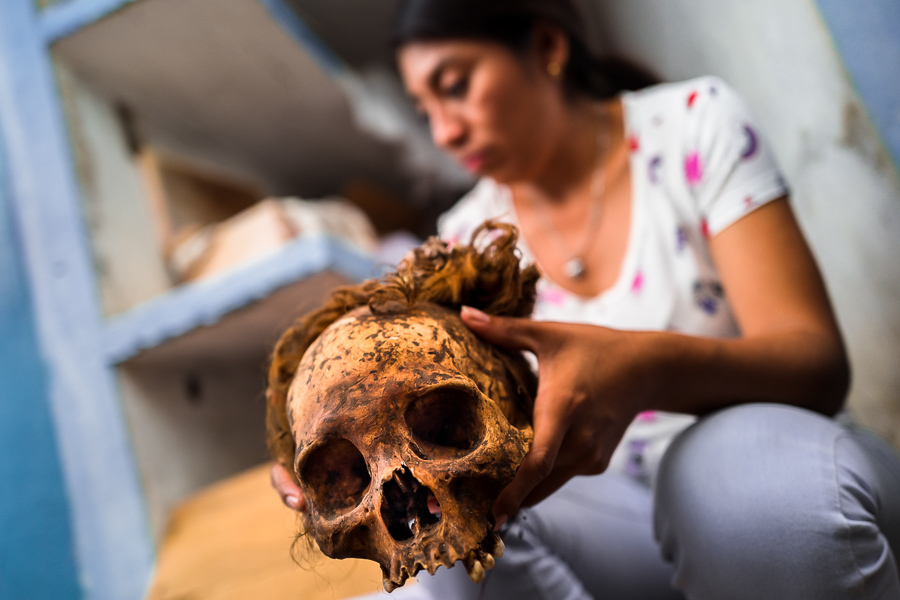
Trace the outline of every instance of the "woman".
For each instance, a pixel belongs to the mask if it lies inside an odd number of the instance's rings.
[[[523,234],[522,252],[545,273],[534,321],[494,318],[466,309],[462,317],[474,331],[497,344],[533,351],[540,366],[540,388],[534,412],[535,442],[512,484],[501,494],[494,510],[509,551],[479,587],[469,583],[463,569],[443,570],[394,595],[415,598],[839,598],[900,598],[896,559],[889,544],[900,544],[900,462],[885,443],[828,419],[841,408],[850,378],[843,344],[818,271],[790,210],[785,184],[744,105],[722,81],[708,78],[626,92],[629,82],[641,79],[618,66],[596,62],[587,51],[580,17],[568,0],[410,0],[401,5],[396,32],[398,66],[409,93],[429,121],[434,141],[483,180],[439,222],[443,237],[464,239],[487,217],[516,223]],[[278,468],[272,476],[287,504],[303,509],[302,497]]]

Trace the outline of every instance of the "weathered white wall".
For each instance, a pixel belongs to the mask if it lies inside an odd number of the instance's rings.
[[[163,260],[160,242],[153,227],[150,210],[139,175],[113,108],[62,65],[57,65],[57,80],[69,127],[69,138],[81,189],[83,213],[91,233],[91,243],[104,315],[120,313],[170,289],[172,285]]]
[[[668,81],[708,74],[718,75],[730,83],[745,97],[763,127],[792,186],[795,210],[824,272],[851,355],[854,377],[849,406],[856,419],[900,445],[900,199],[900,178],[857,97],[813,0],[590,0],[589,9],[603,44],[650,67]]]
[[[206,486],[263,462],[268,458],[265,439],[264,371],[260,360],[198,365],[131,365],[120,369],[119,384],[146,497],[152,531],[157,541],[161,540],[171,511],[177,503]]]

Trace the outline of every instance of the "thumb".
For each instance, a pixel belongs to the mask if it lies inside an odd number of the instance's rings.
[[[552,441],[548,441],[543,447],[537,448],[533,447],[523,460],[512,482],[503,490],[494,503],[493,511],[496,519],[495,529],[499,529],[509,517],[516,514],[524,502],[531,494],[553,471],[553,467],[559,446]]]
[[[479,336],[491,343],[510,349],[527,350],[535,352],[537,347],[537,324],[530,319],[520,318],[491,316],[477,309],[467,306],[463,306],[460,315],[465,324]]]
[[[305,500],[299,487],[294,481],[286,467],[275,461],[270,471],[270,480],[272,485],[278,493],[285,505],[294,510],[302,512],[306,510],[307,506]]]
[[[513,480],[500,494],[494,504],[494,514],[497,520],[497,529],[511,516],[515,514],[530,495],[542,482],[552,474],[564,435],[564,427],[559,414],[551,410],[541,410],[540,407],[546,404],[536,404],[534,419],[534,438],[530,449],[524,458]]]

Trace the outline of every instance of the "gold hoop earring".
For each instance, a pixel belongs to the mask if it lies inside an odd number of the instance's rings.
[[[555,61],[549,62],[546,68],[547,72],[551,77],[555,79],[559,77],[562,71],[561,64]]]

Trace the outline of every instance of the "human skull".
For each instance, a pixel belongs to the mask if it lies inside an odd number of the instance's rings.
[[[501,490],[511,481],[534,436],[530,423],[531,394],[511,370],[499,351],[476,338],[453,311],[431,304],[420,304],[406,311],[375,315],[367,308],[354,311],[327,328],[304,354],[288,393],[288,417],[297,448],[294,467],[309,508],[304,521],[323,553],[334,558],[364,558],[374,560],[382,566],[385,589],[390,592],[422,569],[433,574],[440,564],[449,568],[461,559],[473,581],[480,581],[504,548],[493,528],[492,505]]]

